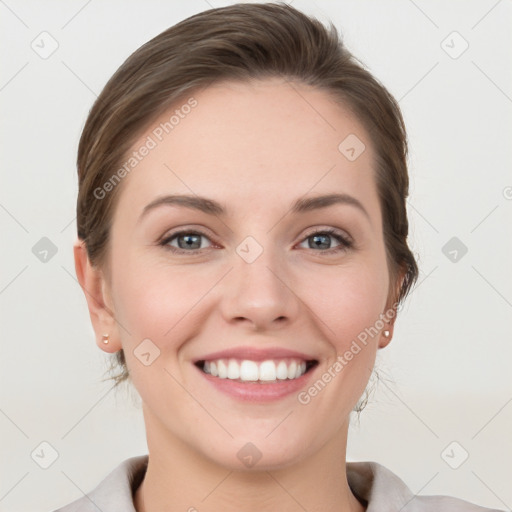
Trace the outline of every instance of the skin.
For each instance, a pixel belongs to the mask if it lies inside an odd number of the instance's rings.
[[[378,350],[391,341],[380,331],[308,405],[299,404],[296,393],[266,405],[242,402],[215,390],[191,363],[207,353],[237,346],[283,347],[312,354],[319,362],[309,386],[326,372],[359,335],[391,307],[390,290],[397,288],[390,280],[382,230],[382,218],[374,176],[373,149],[369,137],[357,119],[324,92],[279,78],[246,83],[220,82],[194,95],[198,105],[154,148],[122,182],[122,192],[114,214],[109,251],[110,272],[91,266],[80,240],[74,246],[77,275],[85,293],[99,348],[110,354],[123,348],[133,383],[142,399],[150,461],[145,479],[134,498],[137,511],[177,510],[224,511],[361,511],[366,509],[349,490],[346,473],[346,445],[350,413],[366,388]],[[177,206],[162,206],[138,220],[145,206],[159,196],[173,193],[206,196],[222,203],[229,211],[224,217]],[[359,200],[368,214],[347,203],[303,213],[290,214],[290,206],[296,198],[343,192]],[[174,254],[157,242],[179,228],[202,230],[201,249],[181,249],[186,253]],[[316,247],[310,233],[332,227],[351,237],[355,245],[346,249],[335,237],[327,238],[324,246]],[[352,163],[337,148],[349,134],[356,134],[367,149]],[[247,236],[253,237],[264,250],[256,260],[248,264],[235,250]],[[132,352],[147,337],[160,351],[159,357],[147,367]],[[247,469],[236,454],[249,441],[263,454],[257,464]],[[138,148],[159,123],[168,120],[176,106],[156,120],[132,147]],[[102,344],[102,333],[110,334],[110,344]],[[177,249],[179,239],[167,242]]]

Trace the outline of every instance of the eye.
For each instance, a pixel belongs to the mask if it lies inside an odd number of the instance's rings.
[[[350,248],[354,245],[352,241],[347,235],[332,228],[312,232],[306,237],[302,243],[310,241],[307,248],[319,249],[328,249],[319,252],[328,253],[339,252]],[[329,247],[333,238],[340,244],[333,248]]]
[[[352,247],[353,243],[349,236],[333,228],[318,230],[308,234],[301,244],[309,241],[307,249],[326,249],[321,251],[314,251],[331,254],[343,251]],[[209,246],[205,247],[202,243],[202,239],[209,240],[208,236],[201,232],[192,230],[184,230],[171,234],[164,239],[158,244],[175,253],[185,253],[192,254],[200,252],[204,249],[211,247]],[[334,247],[330,247],[333,239],[339,243]]]
[[[180,253],[189,253],[206,248],[201,244],[201,238],[208,239],[206,235],[197,231],[180,231],[167,237],[160,242],[160,245],[164,246],[173,252]],[[177,246],[172,244],[173,240],[177,242]]]

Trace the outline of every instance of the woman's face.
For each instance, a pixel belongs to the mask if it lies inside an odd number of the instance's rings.
[[[155,121],[133,146],[138,161],[124,179],[111,230],[109,300],[116,322],[110,337],[124,349],[131,378],[143,401],[149,445],[185,449],[226,467],[242,469],[258,459],[258,468],[282,468],[333,447],[340,441],[340,429],[347,428],[349,415],[364,390],[372,370],[377,348],[386,344],[380,315],[386,314],[390,284],[382,230],[382,221],[374,175],[373,150],[367,133],[352,115],[319,90],[275,79],[251,83],[218,83],[196,94],[186,108],[188,98]],[[224,364],[233,378],[241,367],[245,378],[271,379],[243,382],[211,375]],[[171,196],[189,196],[189,205],[162,201],[158,206],[148,208],[154,201]],[[297,380],[294,366],[313,359],[317,364]],[[309,203],[304,200],[340,193],[339,202]],[[207,375],[196,363],[208,359],[211,373]],[[302,208],[293,208],[297,200],[303,201]],[[203,202],[205,197],[220,207]],[[221,357],[214,353],[228,351]]]

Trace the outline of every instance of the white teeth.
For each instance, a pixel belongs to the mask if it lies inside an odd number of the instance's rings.
[[[277,367],[276,373],[277,379],[284,380],[288,379],[288,369],[286,364],[284,361],[280,361]]]
[[[259,377],[258,365],[256,362],[248,360],[243,360],[240,366],[240,379],[244,381],[257,381]]]
[[[273,360],[266,360],[261,362],[257,362],[250,360],[220,359],[213,361],[206,361],[203,367],[203,371],[219,378],[246,381],[265,381],[269,382],[278,380],[295,379],[303,375],[306,371],[306,362],[298,360],[281,360],[277,362]]]
[[[219,360],[217,363],[218,378],[223,378],[223,379],[227,378],[228,374],[228,370],[226,365],[223,360]]]
[[[296,362],[292,361],[290,365],[288,367],[288,378],[290,379],[294,379],[296,375],[297,367],[297,366]]]
[[[240,368],[238,364],[234,360],[230,360],[228,365],[228,369],[227,378],[232,379],[239,379],[240,377]]]
[[[260,364],[259,373],[259,379],[263,381],[271,381],[276,380],[276,364],[272,361],[265,361]]]

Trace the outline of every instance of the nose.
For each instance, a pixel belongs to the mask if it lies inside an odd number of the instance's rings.
[[[301,302],[293,288],[289,272],[283,259],[276,257],[275,252],[265,248],[261,254],[253,261],[246,260],[238,254],[234,254],[234,264],[225,281],[224,286],[221,310],[226,321],[231,324],[240,324],[245,323],[257,331],[273,330],[289,324],[299,315]]]

